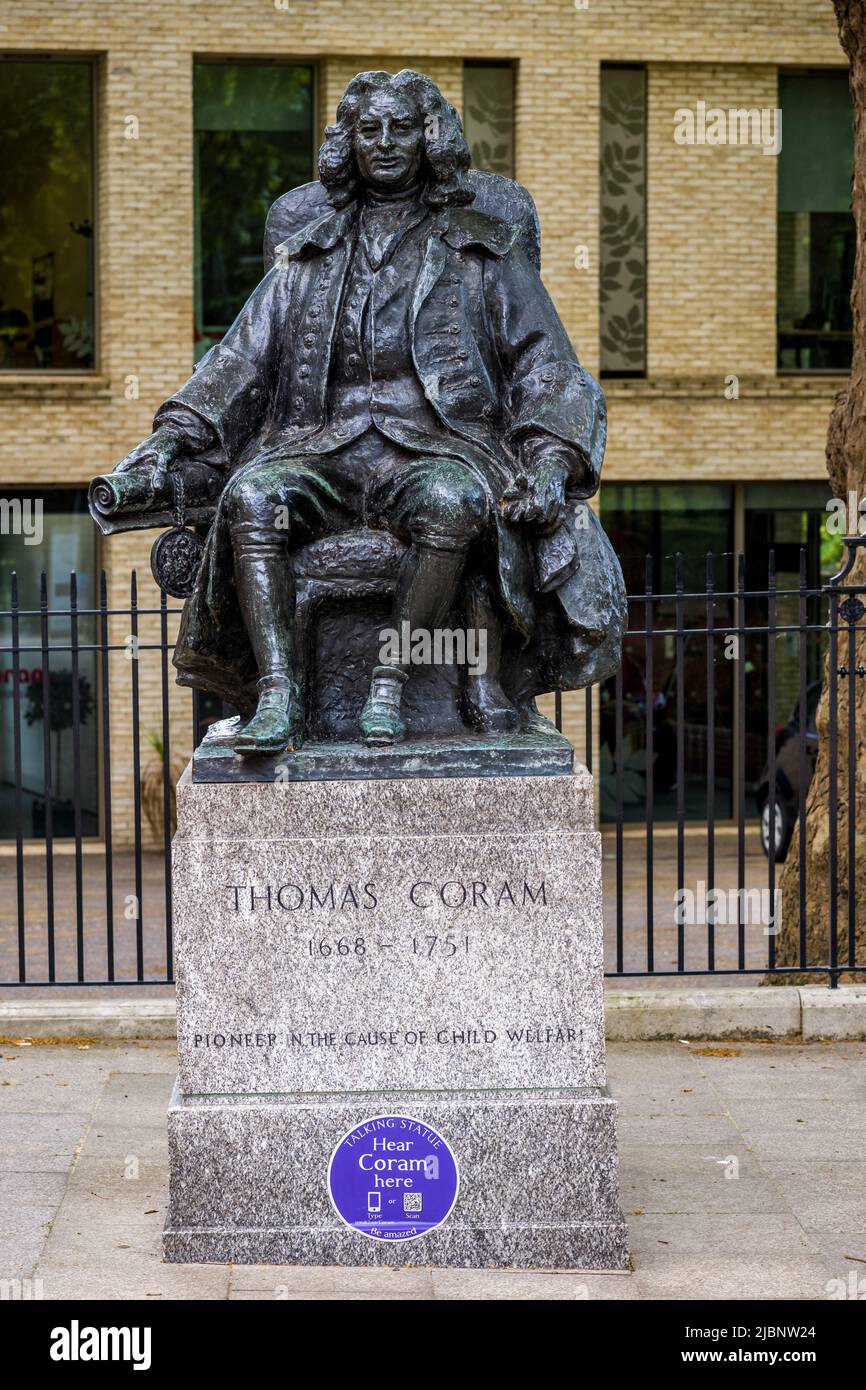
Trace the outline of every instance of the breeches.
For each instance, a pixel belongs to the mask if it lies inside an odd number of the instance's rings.
[[[489,520],[489,502],[483,485],[460,459],[412,453],[372,430],[341,450],[323,455],[267,457],[244,466],[227,485],[221,501],[233,536],[250,543],[284,540],[292,550],[324,535],[362,525],[388,529],[405,542],[414,542],[445,550],[465,550],[485,529]]]

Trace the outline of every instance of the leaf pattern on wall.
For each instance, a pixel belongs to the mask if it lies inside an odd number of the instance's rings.
[[[645,71],[637,68],[604,68],[601,73],[600,252],[600,331],[602,371],[610,373],[636,373],[646,369],[646,116]]]
[[[513,68],[503,65],[467,64],[464,69],[464,131],[470,150],[473,168],[513,177],[514,151],[513,127],[514,115]]]

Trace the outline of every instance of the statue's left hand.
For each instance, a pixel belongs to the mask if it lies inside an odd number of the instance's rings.
[[[535,527],[541,530],[553,530],[562,518],[565,508],[566,471],[558,463],[547,467],[542,466],[530,480],[522,474],[503,493],[502,505],[504,518],[513,525],[521,524]]]
[[[120,473],[150,468],[154,487],[161,488],[165,482],[165,478],[176,458],[184,450],[184,440],[180,432],[168,426],[162,426],[129,453],[118,463],[113,471]]]

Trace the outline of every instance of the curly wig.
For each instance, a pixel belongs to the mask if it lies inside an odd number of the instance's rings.
[[[337,208],[344,207],[357,197],[362,185],[354,153],[355,122],[362,98],[376,90],[389,89],[407,95],[412,99],[424,122],[425,201],[432,207],[469,204],[475,196],[467,177],[470,158],[459,115],[430,78],[408,68],[394,75],[381,71],[360,73],[349,83],[337,107],[336,124],[326,127],[325,138],[318,155],[319,176],[332,205]]]

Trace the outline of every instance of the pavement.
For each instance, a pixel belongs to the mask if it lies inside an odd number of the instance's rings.
[[[866,1295],[866,1043],[791,1041],[613,1043],[608,1053],[610,1087],[618,1101],[623,1207],[630,1229],[633,1270],[620,1275],[553,1272],[163,1265],[159,1256],[167,1189],[166,1108],[177,1064],[172,1041],[0,1045],[0,1281],[18,1280],[17,1293],[51,1300],[106,1299],[450,1300],[699,1299],[823,1300]]]

